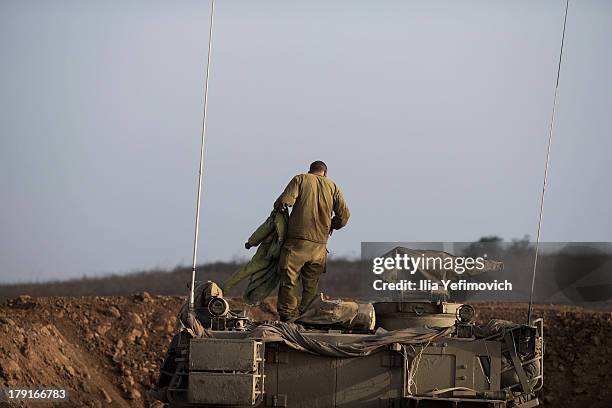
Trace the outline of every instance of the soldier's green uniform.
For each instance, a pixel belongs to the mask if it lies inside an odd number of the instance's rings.
[[[332,230],[341,228],[347,224],[350,214],[340,189],[332,180],[324,176],[309,173],[295,176],[274,204],[275,209],[280,210],[286,207],[293,207],[289,219],[287,238],[281,251],[279,262],[280,280],[277,310],[282,321],[294,318],[308,306],[316,294],[320,274],[325,271],[327,256],[326,244]],[[301,277],[302,284],[302,297],[298,310],[298,283]]]

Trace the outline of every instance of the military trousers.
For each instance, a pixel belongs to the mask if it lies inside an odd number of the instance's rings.
[[[298,317],[309,305],[317,294],[318,285],[321,273],[325,272],[327,257],[326,244],[317,243],[310,241],[298,239],[288,239],[284,244],[280,254],[279,263],[280,281],[277,308],[281,320],[286,321]],[[298,301],[300,280],[302,285],[301,301]]]

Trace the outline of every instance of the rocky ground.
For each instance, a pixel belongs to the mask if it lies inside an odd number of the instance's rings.
[[[544,364],[544,387],[540,395],[544,406],[554,407],[607,408],[612,407],[612,312],[599,310],[595,311],[569,306],[549,305],[537,305],[534,316],[544,318],[545,355]],[[527,306],[520,304],[488,304],[475,304],[478,319],[483,322],[493,318],[501,318],[520,323],[526,322]]]
[[[179,297],[157,296],[142,293],[133,296],[115,297],[88,297],[78,298],[54,297],[33,299],[23,295],[0,306],[0,386],[7,388],[62,388],[68,390],[69,402],[58,405],[64,407],[142,407],[157,406],[146,397],[146,391],[155,380],[167,346],[175,330],[175,316],[184,299]],[[536,307],[536,316],[544,317],[546,326],[545,387],[541,394],[545,406],[558,407],[583,407],[608,408],[612,406],[612,313],[603,311],[590,311],[573,307],[543,305]],[[495,317],[521,322],[525,320],[526,305],[485,303],[476,305],[480,321]],[[255,318],[274,318],[275,303],[271,300],[259,307],[248,312]],[[12,406],[41,406],[33,403]]]

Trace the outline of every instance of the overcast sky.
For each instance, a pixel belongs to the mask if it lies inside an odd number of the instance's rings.
[[[203,203],[200,260],[209,261],[246,257],[243,242],[270,211],[272,203],[292,176],[306,170],[311,160],[326,160],[330,176],[343,190],[353,215],[347,227],[332,237],[328,248],[335,255],[359,256],[360,241],[467,241],[492,233],[510,239],[535,234],[564,9],[564,1],[248,1],[218,0],[216,6]],[[43,280],[189,264],[191,257],[209,7],[207,1],[42,1],[0,0],[0,281]],[[543,231],[545,241],[612,241],[610,149],[612,2],[580,0],[570,4]]]

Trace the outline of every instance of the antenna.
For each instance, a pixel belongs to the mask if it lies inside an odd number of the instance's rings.
[[[536,243],[531,288],[528,311],[527,324],[531,326],[532,320],[533,301],[538,258],[543,216],[545,192],[546,190],[551,148],[553,135],[556,111],[558,91],[560,74],[564,45],[569,4],[569,0],[566,0],[565,11],[561,43],[558,64],[552,111],[550,123],[548,142],[547,150],[544,173],[544,177],[541,198]]]
[[[201,197],[204,162],[204,153],[207,117],[208,95],[210,71],[211,60],[214,8],[214,0],[211,0],[209,34],[207,60],[205,75],[203,107],[203,113],[201,137],[201,143],[199,167],[197,193],[195,221],[195,227],[193,245],[192,272],[190,290],[190,309],[193,310],[195,306],[195,284],[198,242],[200,218]]]

